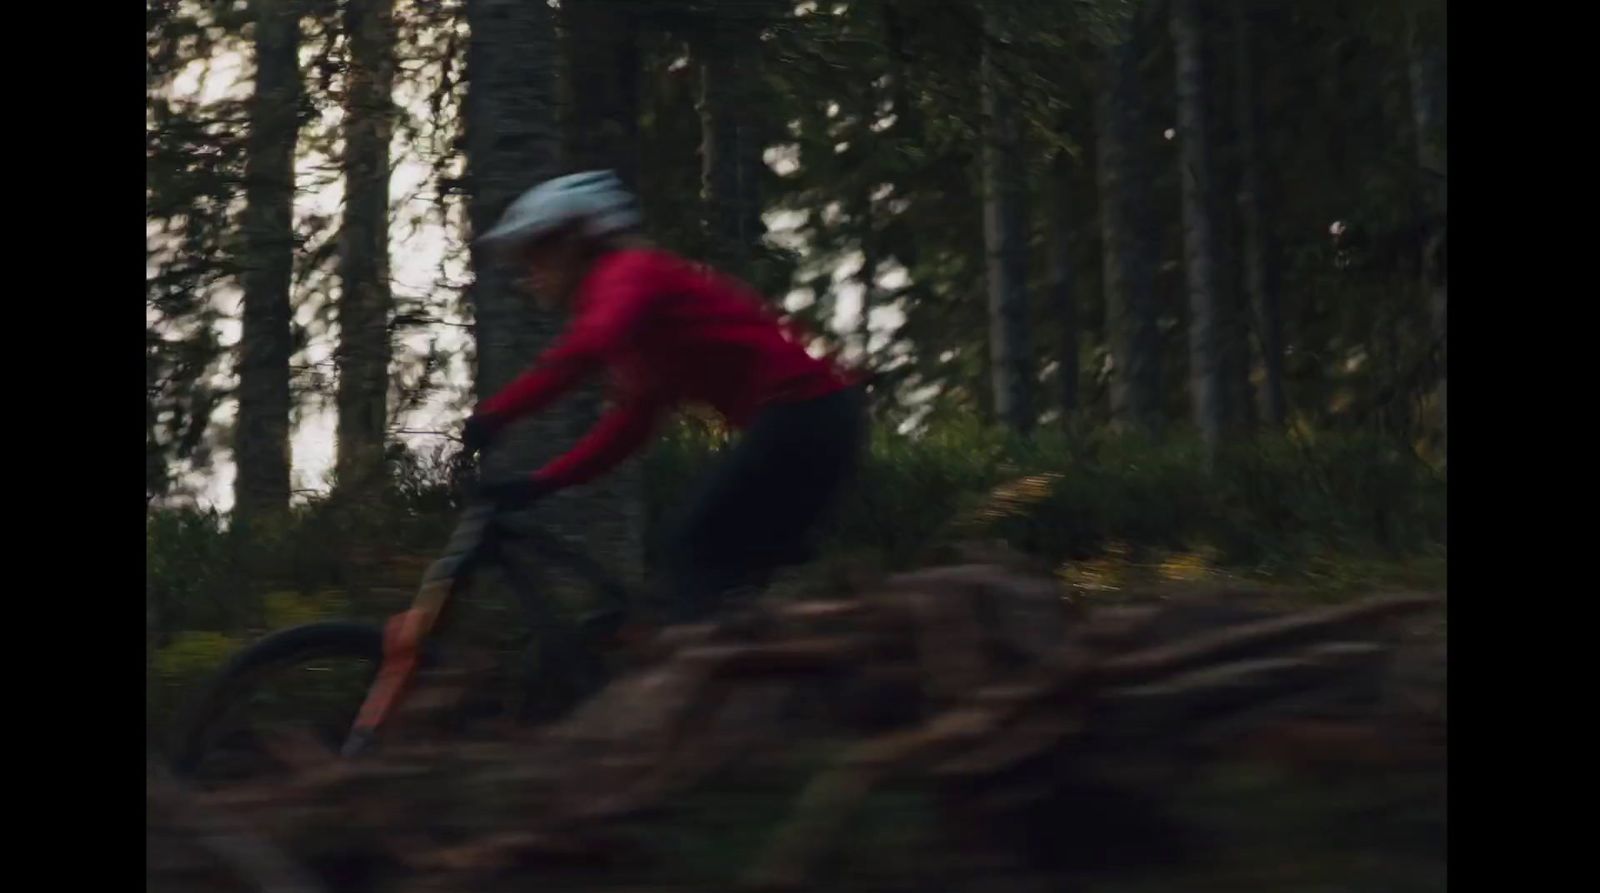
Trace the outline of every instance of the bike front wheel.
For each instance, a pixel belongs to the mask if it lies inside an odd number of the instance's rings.
[[[327,621],[292,627],[268,635],[235,655],[215,674],[180,715],[172,738],[169,763],[175,774],[198,783],[240,782],[285,769],[285,754],[297,747],[315,745],[336,753],[343,736],[348,731],[383,659],[383,630],[377,625],[344,621]]]

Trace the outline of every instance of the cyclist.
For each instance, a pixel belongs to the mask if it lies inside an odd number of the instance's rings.
[[[573,449],[526,478],[493,484],[485,489],[505,508],[519,508],[560,488],[586,482],[608,471],[646,443],[674,406],[695,402],[712,408],[743,435],[699,484],[667,543],[667,598],[679,621],[701,620],[735,592],[760,588],[778,566],[803,558],[816,531],[854,472],[866,437],[865,406],[855,376],[829,360],[812,356],[758,294],[741,282],[649,244],[639,234],[641,219],[635,199],[611,171],[594,171],[559,177],[534,187],[515,200],[479,242],[498,260],[513,265],[521,287],[543,306],[572,316],[567,330],[526,372],[478,405],[464,427],[463,439],[468,450],[482,449],[513,420],[542,409],[591,374],[608,371],[615,405]]]

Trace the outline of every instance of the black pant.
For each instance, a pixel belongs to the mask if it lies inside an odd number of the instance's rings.
[[[697,620],[715,611],[732,592],[763,587],[778,567],[807,561],[814,547],[813,538],[857,470],[865,446],[867,429],[864,399],[859,389],[851,388],[820,398],[764,408],[730,452],[719,460],[691,497],[667,544],[666,560],[668,609],[680,623]]]

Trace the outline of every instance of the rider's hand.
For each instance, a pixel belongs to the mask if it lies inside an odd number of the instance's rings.
[[[511,480],[484,484],[481,488],[482,497],[495,505],[496,509],[502,511],[516,511],[527,507],[549,493],[553,488],[532,476]]]
[[[468,454],[479,454],[491,444],[494,434],[494,427],[487,417],[475,413],[467,419],[463,425],[461,437],[463,448]]]

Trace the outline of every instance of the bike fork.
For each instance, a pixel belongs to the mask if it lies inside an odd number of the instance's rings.
[[[342,757],[353,757],[365,751],[376,737],[378,731],[393,712],[414,680],[420,663],[421,645],[432,619],[425,611],[414,608],[390,618],[385,625],[382,664],[341,750]]]

